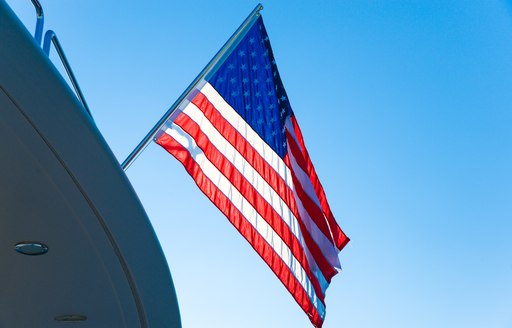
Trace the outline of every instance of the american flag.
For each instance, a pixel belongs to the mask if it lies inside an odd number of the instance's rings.
[[[303,138],[282,83],[263,22],[260,16],[227,57],[212,70],[187,97],[188,101],[162,128],[156,135],[155,141],[181,162],[201,190],[218,208],[251,245],[278,277],[310,319],[314,326],[321,327],[325,316],[325,292],[333,276],[342,269],[337,255],[349,240],[336,222],[330,209],[324,192],[306,149]]]

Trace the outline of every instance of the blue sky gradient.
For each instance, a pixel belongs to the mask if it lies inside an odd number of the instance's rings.
[[[334,278],[326,294],[327,315],[324,327],[512,328],[512,3],[499,1],[333,1],[269,1],[262,12],[282,80],[335,216],[352,241],[340,255],[344,271]],[[122,161],[208,62],[258,2],[250,1],[173,1],[123,2],[88,0],[41,0],[46,13],[46,27],[55,30],[71,63],[98,126],[118,159]],[[153,143],[127,172],[151,219],[167,257],[178,294],[184,327],[309,327],[309,321],[271,271],[214,206],[202,194],[178,162]],[[29,1],[7,0],[31,31],[36,19]]]

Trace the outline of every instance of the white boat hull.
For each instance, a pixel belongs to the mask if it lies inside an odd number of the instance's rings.
[[[0,0],[0,289],[0,327],[60,327],[59,321],[78,321],[76,327],[180,327],[180,318],[174,287],[166,261],[148,218],[129,182],[91,118],[55,68],[4,1]],[[21,242],[39,242],[49,247],[46,254],[34,256],[21,254],[15,251],[15,245]]]

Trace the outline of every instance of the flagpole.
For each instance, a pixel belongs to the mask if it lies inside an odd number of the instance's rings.
[[[193,81],[162,117],[144,138],[130,154],[121,165],[121,167],[125,172],[140,154],[147,147],[154,136],[166,122],[169,118],[179,107],[188,95],[194,88],[209,72],[231,49],[236,43],[240,37],[245,32],[247,28],[251,27],[255,20],[259,17],[259,13],[263,8],[262,4],[258,4],[244,21],[202,71]]]

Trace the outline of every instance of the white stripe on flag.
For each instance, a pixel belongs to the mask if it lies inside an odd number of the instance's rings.
[[[249,222],[271,247],[282,260],[306,292],[311,301],[322,318],[325,313],[325,308],[321,301],[318,299],[311,282],[307,276],[299,261],[294,257],[291,251],[280,237],[264,219],[258,214],[256,210],[240,193],[231,183],[207,158],[203,152],[197,145],[192,137],[182,130],[179,126],[172,124],[165,132],[188,150],[192,157],[199,166],[203,172],[232,203],[242,214],[245,219]]]
[[[260,155],[281,177],[294,193],[298,209],[305,226],[308,231],[324,256],[333,267],[340,269],[342,268],[333,244],[321,231],[307,212],[299,198],[294,188],[290,170],[279,156],[252,128],[223,98],[208,82],[199,90],[204,94],[226,121],[231,124]]]
[[[312,272],[318,280],[324,294],[328,285],[327,281],[319,269],[304,240],[297,219],[293,214],[284,200],[275,191],[259,173],[258,171],[253,168],[243,155],[238,152],[218,131],[211,123],[201,110],[192,103],[189,103],[183,111],[191,120],[198,124],[202,132],[207,136],[210,141],[225,157],[244,177],[255,189],[258,193],[276,212],[286,224],[303,247]],[[314,261],[314,264],[310,262]]]
[[[300,215],[302,217],[307,229],[311,234],[312,237],[318,245],[322,251],[326,258],[332,266],[341,271],[341,265],[338,256],[338,251],[332,241],[332,240],[327,239],[323,232],[319,230],[317,226],[313,221],[310,216],[308,212],[303,205],[301,200],[294,188],[293,192],[296,200]],[[292,153],[293,152],[289,152],[290,163],[295,173],[303,172],[297,163]],[[301,184],[304,189],[312,188],[311,183],[308,179],[309,184]],[[325,220],[325,215],[321,218]],[[322,212],[320,208],[320,212]]]
[[[204,94],[226,121],[230,123],[265,160],[282,178],[288,186],[293,187],[293,183],[290,171],[288,169],[285,164],[279,156],[247,123],[224,99],[213,87],[210,83],[206,83],[200,91]]]
[[[300,182],[303,187],[304,191],[307,193],[311,200],[313,200],[320,210],[323,212],[320,202],[316,193],[311,183],[309,175],[304,172],[300,167],[301,166],[296,165],[300,170],[293,169],[297,178]],[[289,118],[285,124],[287,131],[289,132],[296,143],[298,148],[300,149],[300,145],[295,134],[293,127]],[[289,155],[292,155],[291,151],[289,151]]]

